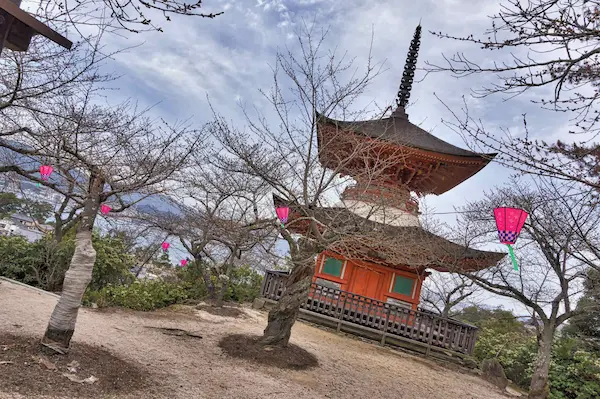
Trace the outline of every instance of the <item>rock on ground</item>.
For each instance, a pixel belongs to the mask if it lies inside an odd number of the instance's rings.
[[[505,374],[505,372],[502,366],[497,359],[484,359],[481,364],[481,370],[485,379],[499,388],[503,390],[508,386],[509,382]]]

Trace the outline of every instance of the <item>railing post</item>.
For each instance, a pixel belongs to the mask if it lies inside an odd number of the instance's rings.
[[[474,347],[477,339],[478,333],[478,329],[473,329],[472,338],[471,342],[468,349],[467,353],[470,355],[473,353]]]
[[[425,356],[428,357],[430,353],[431,348],[433,339],[434,327],[435,321],[433,317],[434,316],[428,316],[428,318],[430,322],[429,331],[429,335],[427,343],[428,344]],[[427,326],[425,331],[427,332]]]
[[[341,330],[341,326],[345,309],[346,301],[347,299],[347,295],[344,295],[344,299],[342,305],[339,317],[338,316],[337,332],[339,333]],[[341,292],[340,295],[342,295]]]
[[[270,273],[269,271],[265,271],[265,274],[263,280],[261,284],[261,295],[264,299],[265,295],[265,289],[267,280],[269,277]]]
[[[387,310],[386,314],[385,315],[384,327],[381,340],[380,343],[381,346],[385,346],[385,341],[387,333],[388,328],[388,324],[389,316],[391,311],[391,307],[388,306],[386,310]]]

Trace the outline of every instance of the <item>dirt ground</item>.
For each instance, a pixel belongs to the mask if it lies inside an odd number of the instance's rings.
[[[303,370],[282,369],[228,356],[218,344],[231,334],[258,335],[266,324],[266,315],[251,309],[243,307],[244,315],[235,318],[216,315],[189,307],[177,307],[173,309],[147,313],[119,310],[102,310],[82,309],[73,339],[74,357],[99,350],[110,353],[96,361],[108,370],[116,364],[104,364],[106,356],[116,362],[125,362],[137,377],[131,385],[96,396],[88,393],[98,384],[118,385],[113,380],[123,375],[102,377],[112,381],[99,381],[93,384],[70,382],[75,390],[63,390],[62,396],[43,396],[43,390],[23,391],[19,381],[0,384],[0,399],[43,397],[61,398],[89,396],[107,398],[191,398],[238,399],[242,398],[315,399],[325,398],[430,399],[496,399],[508,397],[476,376],[455,371],[416,358],[411,355],[343,337],[299,322],[294,326],[291,342],[318,358],[318,366]],[[0,285],[0,337],[41,337],[56,301],[55,297],[1,280]],[[39,373],[63,373],[60,369],[54,371],[36,364]],[[10,364],[0,364],[0,380],[5,370]],[[93,370],[78,373],[85,379]],[[180,329],[192,334],[177,334]],[[35,374],[28,374],[26,378],[35,378]]]

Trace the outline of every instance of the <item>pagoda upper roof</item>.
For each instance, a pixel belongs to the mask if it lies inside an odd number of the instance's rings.
[[[315,219],[327,235],[326,229],[330,231],[329,236],[333,236],[333,241],[327,249],[339,253],[349,259],[365,260],[389,266],[407,266],[415,268],[429,268],[441,271],[472,271],[481,270],[495,265],[507,254],[503,253],[478,250],[452,242],[416,226],[392,226],[361,217],[345,207],[323,207],[306,209],[296,204],[288,202],[273,194],[275,207],[285,205],[291,209],[286,227],[292,232],[307,235],[308,219]]]
[[[320,122],[333,124],[343,130],[352,131],[370,138],[378,139],[402,146],[420,149],[437,153],[442,154],[479,159],[484,159],[488,162],[498,154],[485,154],[476,153],[453,145],[436,137],[430,133],[409,121],[403,107],[398,107],[389,118],[383,118],[375,120],[357,121],[341,121],[329,118],[321,114],[317,113],[317,117]]]

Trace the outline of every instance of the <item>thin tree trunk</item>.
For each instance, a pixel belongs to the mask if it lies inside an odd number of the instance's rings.
[[[314,258],[316,253],[310,249],[301,245],[297,255],[297,259],[291,259],[294,266],[286,282],[285,289],[281,297],[274,308],[269,312],[268,319],[268,324],[263,334],[261,341],[264,345],[283,346],[287,346],[291,335],[291,330],[296,320],[301,305],[306,302],[309,288],[311,283],[314,272],[315,262]]]
[[[549,399],[549,368],[551,360],[552,344],[555,330],[554,326],[544,326],[539,342],[537,357],[534,366],[534,371],[530,386],[529,399]]]
[[[229,281],[230,272],[233,268],[233,264],[235,257],[236,252],[237,254],[237,247],[233,247],[230,257],[224,265],[223,275],[219,275],[218,279],[221,283],[220,291],[219,292],[215,304],[218,308],[223,306],[224,298],[225,293],[226,293]]]
[[[67,353],[69,349],[71,340],[75,327],[79,308],[86,289],[92,278],[93,269],[97,254],[92,245],[92,230],[99,207],[99,198],[103,184],[103,180],[98,177],[91,177],[89,195],[86,201],[81,219],[77,228],[75,243],[75,250],[68,270],[65,275],[61,296],[52,314],[44,336],[42,340],[43,345],[59,353]]]
[[[216,300],[216,291],[214,283],[212,279],[211,278],[210,273],[205,270],[202,270],[201,273],[207,290],[208,298],[208,299],[212,301]]]
[[[225,279],[221,279],[221,286],[215,302],[215,306],[218,307],[222,307],[224,302],[224,296],[226,292],[228,284],[228,281]]]
[[[60,221],[60,216],[56,216],[55,219],[54,236],[54,240],[58,243],[62,242],[63,234],[63,229],[62,231],[63,224],[61,219]]]
[[[442,317],[447,318],[448,318],[450,313],[451,307],[452,306],[446,305],[443,310],[441,314]]]

